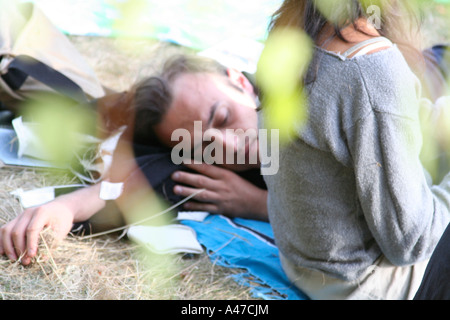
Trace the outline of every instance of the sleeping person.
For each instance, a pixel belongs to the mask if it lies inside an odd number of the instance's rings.
[[[129,213],[131,208],[144,199],[156,213],[164,206],[160,201],[160,196],[170,203],[174,203],[199,190],[205,189],[184,205],[185,210],[198,210],[262,220],[267,220],[266,189],[260,173],[258,157],[258,140],[238,133],[256,131],[258,99],[255,88],[243,73],[225,67],[212,60],[193,55],[177,55],[167,60],[159,75],[144,79],[128,92],[100,102],[98,110],[104,117],[104,129],[109,132],[123,125],[128,126],[115,150],[113,164],[105,181],[112,183],[123,183],[123,189],[120,197],[114,200],[114,210],[108,210],[111,202],[98,197],[102,187],[100,183],[60,196],[48,203],[25,210],[14,219],[0,228],[0,254],[6,254],[12,261],[21,257],[21,264],[28,265],[37,252],[39,233],[46,227],[53,229],[57,239],[62,239],[70,232],[74,224],[90,220],[94,227],[97,221],[100,228],[108,228],[138,220]],[[193,136],[214,133],[214,146],[222,145],[226,161],[218,165],[199,163],[173,164],[171,148],[180,141],[172,141],[172,132],[181,128]],[[199,146],[192,145],[193,150],[205,150],[209,145],[204,138]],[[238,161],[239,153],[244,155],[243,161]],[[203,132],[193,132],[200,127]]]

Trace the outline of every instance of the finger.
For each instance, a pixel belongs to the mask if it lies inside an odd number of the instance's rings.
[[[12,238],[16,252],[16,253],[20,260],[21,264],[25,265],[29,265],[31,262],[31,258],[28,254],[27,246],[26,241],[26,232],[31,218],[28,211],[26,211],[15,225],[12,231]]]
[[[26,250],[26,231],[29,224],[32,218],[32,214],[34,209],[27,209],[20,215],[15,219],[15,223],[12,225],[11,232],[11,236],[17,256],[21,256]]]
[[[217,201],[217,197],[216,193],[206,189],[201,192],[199,192],[201,189],[190,188],[190,187],[176,185],[174,188],[174,193],[181,196],[186,197],[190,196],[196,193],[198,193],[192,198],[199,201],[206,202],[213,202]]]
[[[192,211],[204,211],[212,213],[218,213],[219,209],[217,205],[216,204],[208,203],[200,203],[192,202],[188,202],[183,205],[184,209]]]
[[[216,187],[216,181],[202,174],[190,173],[182,171],[178,171],[173,173],[172,175],[172,179],[177,182],[191,186],[196,188],[215,189]]]
[[[227,170],[227,169],[222,168],[217,166],[204,163],[200,163],[202,164],[186,164],[186,168],[187,167],[198,172],[202,174],[210,177],[214,179],[220,179]]]
[[[20,219],[18,219],[11,231],[11,237],[15,251],[16,255],[19,257],[23,255],[24,252],[25,254],[26,248],[26,231],[27,225],[29,221],[25,215],[22,215]]]
[[[33,216],[30,222],[27,227],[26,232],[27,256],[31,258],[36,256],[37,252],[38,245],[40,232],[44,229],[48,222],[45,216],[41,213],[42,211],[38,208],[36,213]]]
[[[9,222],[9,224],[3,227],[2,228],[2,240],[1,238],[4,253],[9,259],[13,261],[17,260],[17,256],[16,255],[11,237],[11,225]]]

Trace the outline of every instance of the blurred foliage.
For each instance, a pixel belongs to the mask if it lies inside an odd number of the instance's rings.
[[[280,134],[280,141],[282,145],[298,130],[298,126],[305,122],[307,113],[306,106],[306,99],[303,87],[302,78],[309,64],[312,54],[312,43],[307,35],[303,32],[299,30],[289,29],[274,31],[268,38],[258,63],[258,67],[256,77],[257,82],[263,93],[263,98],[262,103],[264,110],[264,115],[265,127],[268,129],[278,129]]]
[[[56,94],[41,94],[38,98],[28,100],[23,107],[23,116],[25,120],[36,124],[36,134],[41,144],[48,159],[53,162],[58,166],[73,163],[76,154],[80,152],[86,145],[85,135],[96,136],[96,116],[92,109],[87,106],[76,103],[72,100]]]

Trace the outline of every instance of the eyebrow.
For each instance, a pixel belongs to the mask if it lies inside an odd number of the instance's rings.
[[[209,117],[207,122],[207,126],[210,127],[214,118],[214,116],[217,110],[217,108],[219,104],[219,102],[215,102],[211,107]]]

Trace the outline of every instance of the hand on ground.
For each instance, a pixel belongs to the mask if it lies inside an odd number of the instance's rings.
[[[73,225],[74,215],[67,205],[63,202],[56,200],[40,206],[27,209],[11,221],[7,223],[0,228],[0,255],[4,254],[10,259],[14,261],[19,260],[24,265],[28,265],[36,255],[41,231],[48,227],[54,231],[56,241],[63,239],[70,231]]]

